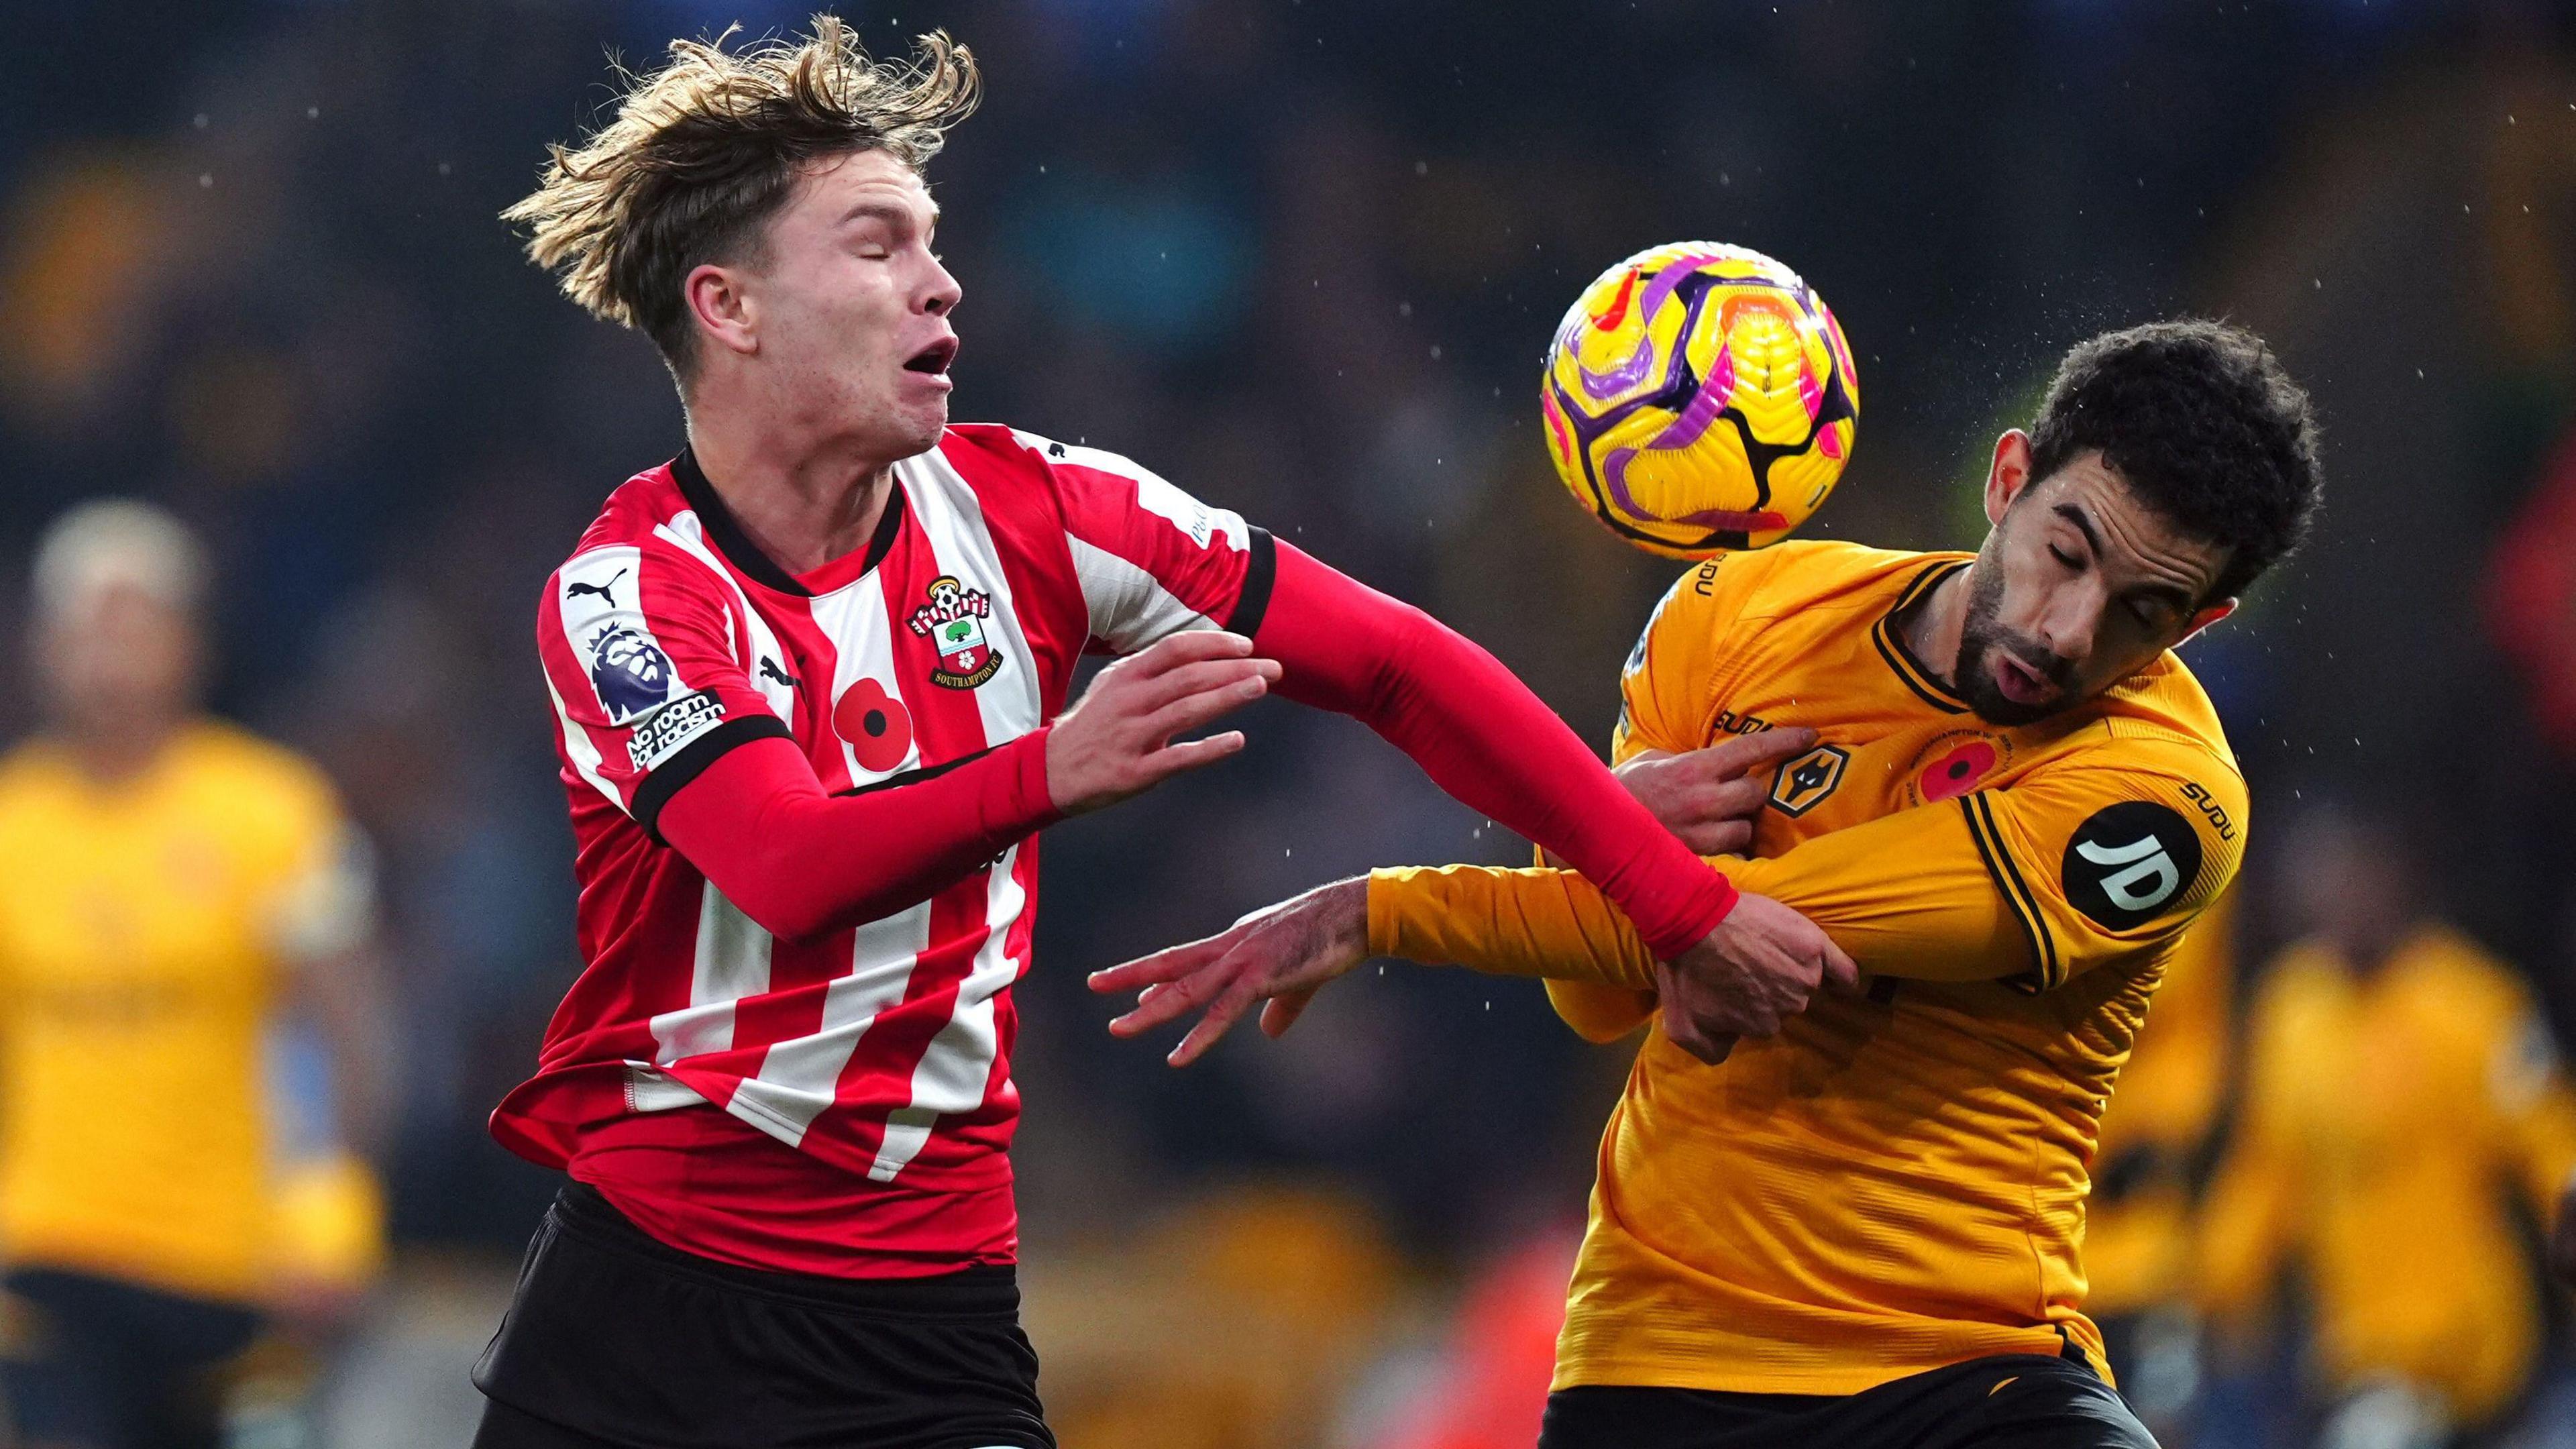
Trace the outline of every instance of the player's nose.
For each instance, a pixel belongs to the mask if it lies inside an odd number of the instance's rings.
[[[2040,621],[2039,641],[2060,660],[2071,666],[2080,665],[2091,653],[2108,606],[2108,595],[2088,577],[2059,590]]]
[[[962,285],[943,263],[934,258],[930,261],[930,271],[921,298],[921,310],[932,315],[945,315],[952,312],[962,298]]]

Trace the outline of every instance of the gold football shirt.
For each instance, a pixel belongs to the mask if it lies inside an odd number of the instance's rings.
[[[2245,836],[2245,789],[2207,697],[2170,654],[2086,705],[2025,729],[1987,725],[1906,650],[1894,619],[1968,560],[1812,541],[1727,557],[1685,573],[1659,606],[1626,670],[1616,755],[1697,749],[1729,734],[1806,724],[1821,742],[1779,769],[1748,860],[1724,862],[1741,889],[1777,897],[1825,926],[1868,974],[1862,994],[1820,996],[1774,1040],[1742,1043],[1723,1066],[1706,1067],[1651,1029],[1607,1128],[1555,1382],[1839,1394],[1979,1356],[2077,1347],[2101,1367],[2100,1335],[2081,1311],[2084,1202],[2100,1118],[2166,960],[2189,922],[2234,876]],[[1454,867],[1377,872],[1369,889],[1373,949],[1545,978],[1562,1015],[1599,1040],[1651,1019],[1651,954],[1594,888],[1571,872]]]
[[[102,786],[49,743],[28,744],[0,761],[0,1246],[12,1264],[62,1267],[119,1277],[174,1292],[238,1301],[254,1296],[277,1230],[262,1046],[286,953],[333,929],[348,838],[331,788],[303,760],[236,730],[206,723],[185,730],[136,778]]]

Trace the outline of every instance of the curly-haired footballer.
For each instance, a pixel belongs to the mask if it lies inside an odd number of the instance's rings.
[[[1240,749],[1238,733],[1173,743],[1268,690],[1364,719],[1450,791],[1587,870],[1663,955],[1799,997],[1850,963],[1803,917],[1733,887],[1662,829],[1565,727],[1483,650],[1118,455],[947,417],[961,288],[931,249],[938,212],[920,174],[981,84],[968,51],[932,35],[909,67],[876,62],[828,15],[801,41],[677,44],[665,69],[631,81],[604,130],[552,158],[539,189],[508,212],[576,302],[655,341],[686,408],[688,448],[620,485],[539,601],[537,631],[576,836],[582,973],[550,1025],[536,1073],[492,1117],[502,1142],[573,1177],[538,1232],[507,1318],[475,1375],[489,1402],[478,1444],[730,1449],[797,1444],[923,1449],[1051,1445],[1017,1319],[1012,984],[1030,964],[1039,829]],[[1091,649],[1122,655],[1067,709],[1076,659]]]
[[[2110,1386],[2099,1333],[2081,1312],[2084,1204],[2100,1116],[2176,942],[2236,873],[2248,830],[2246,789],[2208,699],[2171,649],[2236,608],[2239,594],[2301,537],[2320,483],[2309,402],[2256,337],[2216,322],[2153,323],[2087,340],[2067,356],[2033,426],[1996,443],[1984,490],[1992,530],[1976,555],[1893,552],[1834,542],[1789,543],[1699,566],[1674,583],[1628,662],[1614,750],[1640,799],[1734,878],[1814,918],[1868,973],[1863,992],[1820,995],[1798,1016],[1684,963],[1665,968],[1612,904],[1578,877],[1556,870],[1398,869],[1322,888],[1216,937],[1101,973],[1097,986],[1148,992],[1117,1030],[1135,1033],[1206,1003],[1193,1050],[1263,997],[1267,1029],[1282,1030],[1314,990],[1373,952],[1545,979],[1561,1016],[1598,1041],[1656,1019],[1608,1127],[1541,1442],[1544,1449],[2152,1447]],[[1768,781],[1742,777],[1749,744],[1785,738],[1786,759]]]

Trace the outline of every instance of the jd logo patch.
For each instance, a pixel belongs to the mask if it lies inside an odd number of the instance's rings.
[[[1769,799],[1772,807],[1793,818],[1802,815],[1829,796],[1839,784],[1851,757],[1844,749],[1828,744],[1820,744],[1803,755],[1784,764],[1777,774]]]
[[[2061,863],[2061,877],[2067,900],[2095,923],[2114,931],[2130,930],[2155,918],[2191,887],[2200,870],[2203,851],[2198,835],[2178,812],[2155,802],[2129,801],[2106,807],[2085,820],[2070,839]]]
[[[971,690],[990,680],[1005,662],[985,636],[984,622],[992,615],[989,595],[965,585],[953,576],[941,576],[928,585],[928,602],[911,613],[907,624],[916,635],[933,640],[939,656],[930,676],[933,683],[950,689]]]

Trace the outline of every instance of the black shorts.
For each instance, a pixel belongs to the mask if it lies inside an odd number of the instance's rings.
[[[1011,1267],[982,1267],[924,1279],[852,1280],[736,1267],[669,1247],[641,1232],[593,1189],[576,1183],[561,1192],[527,1251],[512,1305],[473,1373],[474,1383],[490,1400],[475,1449],[751,1449],[865,1445],[891,1449],[1055,1449],[1036,1391],[1037,1358],[1018,1322],[1019,1294]]]
[[[260,1318],[249,1306],[184,1297],[89,1273],[31,1267],[10,1272],[5,1281],[17,1321],[0,1374],[19,1442],[76,1444],[104,1449],[146,1446],[150,1449],[213,1449],[222,1442],[224,1369],[255,1339]]]
[[[2079,1359],[2038,1355],[1987,1357],[1899,1379],[1850,1396],[1735,1393],[1669,1388],[1588,1386],[1556,1391],[1548,1399],[1539,1449],[2155,1449],[2155,1441],[2113,1390]]]

